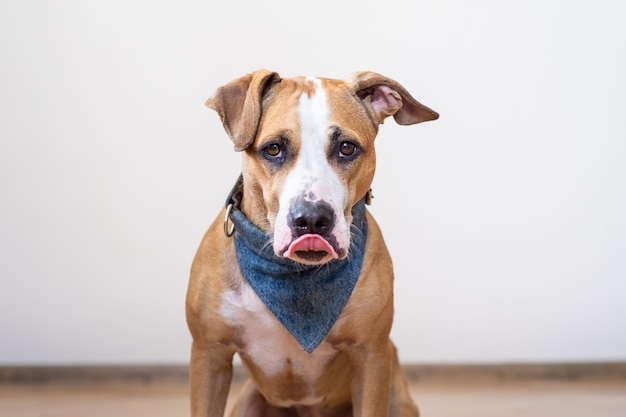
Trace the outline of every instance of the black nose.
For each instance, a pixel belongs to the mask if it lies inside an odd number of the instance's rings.
[[[300,236],[306,234],[315,234],[324,235],[333,229],[335,218],[334,212],[329,204],[323,201],[313,202],[299,201],[292,205],[291,214],[291,227],[295,236]]]

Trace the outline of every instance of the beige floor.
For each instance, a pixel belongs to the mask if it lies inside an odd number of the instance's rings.
[[[485,417],[515,417],[519,416],[548,417],[626,417],[626,383],[578,383],[574,382],[536,383],[527,383],[483,384],[475,386],[413,385],[412,392],[421,409],[423,417],[454,417],[458,416]],[[156,417],[189,416],[188,387],[172,385],[143,386],[131,385],[50,386],[0,385],[0,417],[134,417],[145,416]]]

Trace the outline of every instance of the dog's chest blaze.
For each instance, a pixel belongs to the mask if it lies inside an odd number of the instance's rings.
[[[284,375],[289,375],[301,382],[306,381],[309,386],[305,387],[306,395],[298,400],[298,404],[314,403],[320,400],[314,388],[315,382],[322,376],[330,361],[339,353],[329,343],[324,342],[312,353],[307,353],[271,313],[249,285],[243,283],[239,290],[230,290],[224,294],[221,310],[221,314],[228,323],[238,328],[241,333],[241,347],[239,353],[243,361],[251,363],[262,374],[255,377],[263,379],[284,378]],[[283,405],[293,405],[287,402]]]

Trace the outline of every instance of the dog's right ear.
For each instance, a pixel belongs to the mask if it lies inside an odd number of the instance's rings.
[[[224,128],[233,142],[236,151],[243,151],[254,141],[262,113],[262,99],[273,84],[281,80],[277,73],[264,70],[259,70],[234,80],[218,89],[205,103],[206,106],[217,111],[222,121]]]

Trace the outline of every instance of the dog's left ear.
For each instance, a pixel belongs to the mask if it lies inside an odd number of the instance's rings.
[[[385,118],[392,115],[397,123],[401,125],[409,125],[438,119],[439,114],[426,106],[423,105],[413,98],[408,91],[397,82],[382,75],[372,72],[358,72],[351,75],[347,82],[351,89],[363,102],[371,111],[375,120],[378,124],[382,124]]]
[[[265,70],[259,70],[234,80],[218,89],[205,103],[206,106],[217,111],[222,121],[224,128],[233,142],[236,151],[243,151],[254,141],[262,113],[262,100],[264,96],[274,83],[280,81],[279,74]]]

